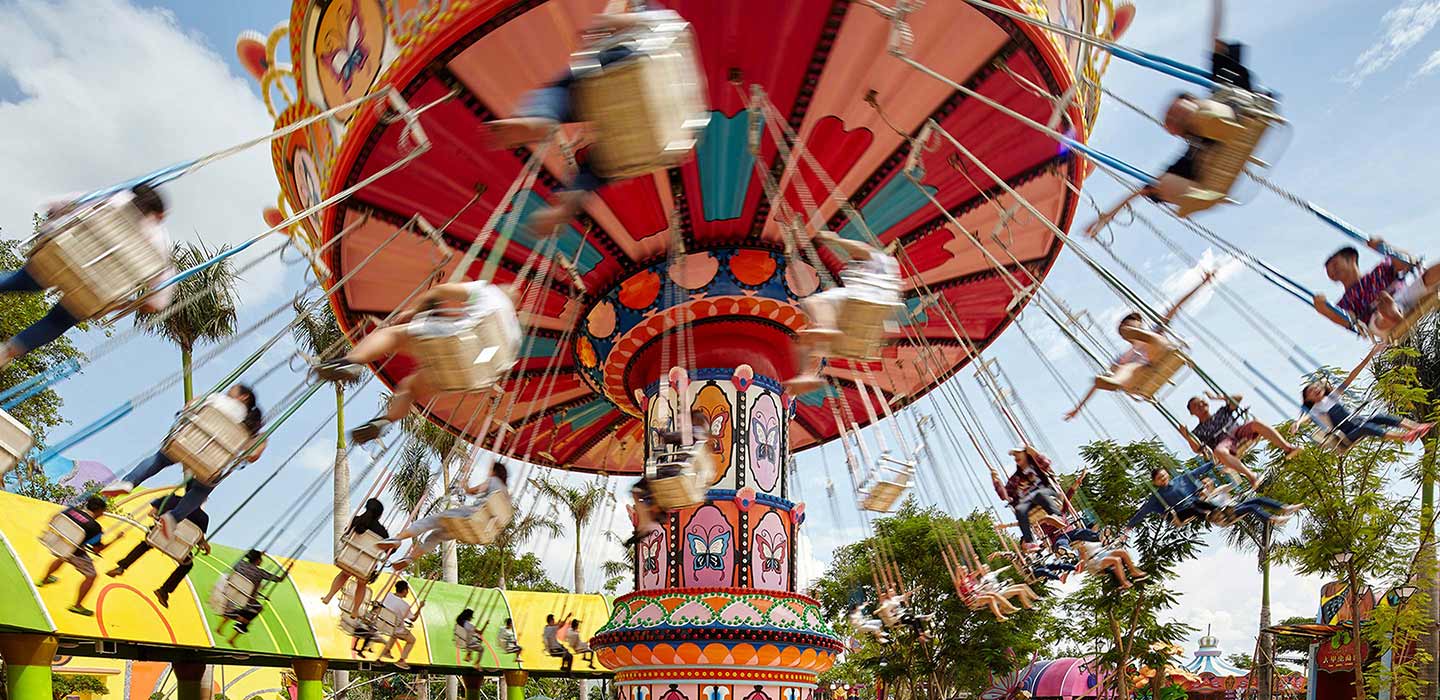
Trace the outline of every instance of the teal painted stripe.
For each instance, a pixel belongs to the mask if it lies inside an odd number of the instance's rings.
[[[718,112],[714,112],[697,149],[697,160],[701,182],[703,214],[706,221],[734,219],[741,215],[753,172],[754,160],[748,148],[748,112],[741,111],[731,118]]]
[[[601,399],[593,401],[565,412],[564,417],[560,420],[560,424],[568,424],[575,430],[581,430],[592,425],[611,410],[613,406],[609,401]]]
[[[925,193],[935,194],[938,190],[934,186],[923,185],[924,193],[907,178],[898,174],[888,182],[862,208],[861,213],[872,232],[879,236],[929,203]],[[840,235],[853,240],[867,242],[864,238],[862,230],[855,222],[850,222],[840,231]]]
[[[531,335],[524,340],[525,350],[524,358],[551,358],[555,356],[557,348],[557,340],[550,338],[541,337]]]
[[[582,236],[570,223],[561,227],[555,249],[562,253],[575,262],[578,269],[582,275],[590,273],[603,259],[603,255],[587,241],[582,244]],[[533,250],[540,244],[525,223],[534,212],[546,206],[546,199],[531,189],[516,196],[520,204],[520,218],[511,240]],[[511,218],[507,215],[501,219],[501,227]]]

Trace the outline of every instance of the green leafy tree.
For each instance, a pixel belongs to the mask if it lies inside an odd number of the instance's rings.
[[[151,314],[136,314],[135,323],[149,333],[173,343],[180,348],[185,403],[194,398],[192,375],[193,352],[197,346],[207,343],[217,343],[235,334],[237,323],[237,298],[235,288],[239,278],[230,262],[226,260],[207,267],[176,285],[171,309],[167,309],[164,320],[150,327]],[[178,243],[172,250],[172,263],[177,270],[188,270],[203,264],[229,248],[225,246],[212,250],[202,243],[192,244]]]
[[[808,592],[820,602],[828,619],[843,620],[853,604],[876,601],[877,553],[898,567],[899,575],[910,596],[910,608],[918,614],[933,615],[930,628],[938,632],[932,640],[923,644],[907,638],[885,645],[867,637],[859,640],[859,648],[847,654],[843,669],[830,677],[863,678],[885,681],[892,697],[933,699],[980,693],[988,684],[991,673],[1006,673],[1021,663],[1016,661],[1049,647],[1045,620],[1053,603],[1043,598],[1034,610],[1022,610],[1001,623],[987,613],[972,612],[956,595],[949,572],[939,555],[941,539],[963,530],[981,555],[1001,549],[992,518],[980,512],[960,521],[933,508],[923,509],[909,499],[896,514],[875,521],[873,537],[836,549],[829,567]]]
[[[1275,643],[1275,650],[1277,654],[1308,654],[1311,642],[1308,638],[1282,635],[1277,637]],[[1279,624],[1288,625],[1313,624],[1316,617],[1312,616],[1294,616],[1283,619]]]
[[[72,361],[84,361],[85,357],[67,336],[62,337],[8,364],[0,373],[0,390],[7,390],[47,369]],[[59,393],[52,389],[46,389],[9,410],[10,415],[31,430],[38,445],[44,445],[50,429],[68,422],[60,413],[64,403]],[[42,293],[0,295],[0,337],[11,338],[47,314],[58,298]],[[4,239],[0,244],[0,269],[12,270],[21,268],[25,261],[21,251],[22,241]]]
[[[1404,449],[1395,443],[1366,438],[1344,451],[1319,448],[1307,449],[1292,457],[1273,484],[1283,500],[1307,504],[1299,528],[1278,544],[1276,553],[1302,573],[1330,576],[1346,584],[1351,592],[1373,587],[1380,593],[1416,577],[1420,533],[1414,525],[1421,509],[1413,494],[1405,493],[1396,480],[1407,477],[1416,478],[1420,468],[1403,469]],[[1367,665],[1356,663],[1353,681],[1361,698],[1372,688],[1393,688],[1396,695],[1414,697],[1423,683],[1419,672],[1430,656],[1421,648],[1410,658],[1387,669],[1380,660],[1387,651],[1405,648],[1430,626],[1428,594],[1423,591],[1396,607],[1380,606],[1352,638],[1357,659],[1375,659]],[[1417,384],[1415,368],[1400,362],[1383,366],[1372,390],[1392,405],[1416,405],[1426,399],[1426,390]]]
[[[108,696],[108,688],[103,680],[96,676],[90,675],[52,673],[52,698],[56,700],[84,693],[100,696]]]
[[[1420,489],[1419,529],[1420,543],[1416,564],[1418,569],[1417,583],[1426,597],[1430,622],[1422,633],[1418,645],[1429,657],[1418,664],[1417,674],[1423,685],[1419,700],[1436,700],[1440,682],[1440,636],[1436,630],[1436,622],[1440,620],[1440,595],[1436,595],[1437,565],[1434,525],[1436,515],[1434,506],[1439,438],[1433,434],[1423,442],[1423,452],[1418,466]],[[1440,316],[1430,315],[1420,321],[1401,346],[1403,351],[1385,353],[1376,359],[1373,370],[1377,378],[1396,366],[1413,370],[1415,385],[1426,392],[1423,399],[1417,394],[1391,401],[1389,408],[1416,421],[1433,422],[1440,418]]]
[[[302,350],[319,361],[329,360],[344,354],[349,348],[348,340],[341,329],[331,307],[325,303],[314,309],[308,309],[307,303],[296,301],[293,305],[296,317],[292,332],[295,340]],[[335,428],[336,450],[333,471],[333,480],[334,546],[338,549],[340,539],[347,527],[351,509],[349,500],[350,476],[347,454],[347,437],[345,429],[345,392],[348,382],[335,382],[333,386],[336,414]]]
[[[516,555],[513,550],[503,550],[492,545],[483,546],[465,545],[458,546],[458,577],[461,584],[480,587],[547,592],[566,592],[566,588],[551,580],[545,570],[543,560],[531,552]],[[440,560],[437,554],[432,553],[418,560],[412,570],[413,576],[432,577],[440,571]],[[508,578],[502,580],[500,572]]]
[[[1163,518],[1151,517],[1130,532],[1127,544],[1147,577],[1142,584],[1122,590],[1110,576],[1086,576],[1080,588],[1063,603],[1072,640],[1096,652],[1093,657],[1108,678],[1116,697],[1128,697],[1131,670],[1139,666],[1162,671],[1172,658],[1172,647],[1188,637],[1194,628],[1179,622],[1167,621],[1180,599],[1170,585],[1180,562],[1196,557],[1203,544],[1201,525],[1175,526]],[[1152,493],[1149,474],[1152,468],[1177,470],[1185,467],[1156,440],[1120,445],[1107,440],[1081,447],[1088,474],[1081,487],[1084,501],[1091,505],[1100,523],[1124,523]],[[1171,687],[1165,673],[1157,672],[1149,690],[1153,697],[1164,697]]]

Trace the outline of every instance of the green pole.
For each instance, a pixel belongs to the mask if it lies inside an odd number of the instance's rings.
[[[177,662],[172,664],[172,670],[177,680],[177,689],[176,696],[177,700],[204,700],[207,696],[204,686],[204,679],[206,668],[206,664],[198,662]]]
[[[504,676],[506,683],[506,700],[525,700],[524,688],[529,676],[525,671],[514,670],[505,672]]]
[[[327,666],[326,660],[298,660],[293,663],[293,668],[296,674],[298,687],[297,700],[324,700],[325,696],[323,684],[323,679]]]
[[[0,636],[0,655],[5,662],[8,697],[18,700],[28,698],[48,699],[52,697],[52,664],[57,647],[56,637],[45,635],[6,634]]]

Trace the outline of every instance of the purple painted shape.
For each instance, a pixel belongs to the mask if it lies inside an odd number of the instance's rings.
[[[103,485],[108,483],[116,478],[114,472],[103,463],[91,460],[78,460],[73,463],[73,469],[61,479],[61,483],[79,490],[83,489],[88,482]]]
[[[756,399],[751,410],[749,432],[750,470],[758,490],[768,493],[773,492],[778,482],[781,431],[778,406],[773,396],[766,392]]]

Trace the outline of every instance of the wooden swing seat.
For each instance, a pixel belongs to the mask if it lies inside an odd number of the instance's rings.
[[[63,558],[71,556],[81,545],[85,537],[85,533],[83,527],[68,516],[63,511],[53,516],[49,521],[46,530],[40,535],[40,541],[51,554],[57,557]]]
[[[687,159],[710,120],[706,86],[690,25],[671,11],[646,13],[658,18],[636,42],[635,54],[602,67],[598,61],[600,52],[611,47],[604,42],[572,55],[574,109],[580,121],[588,122],[594,134],[588,160],[596,173],[609,180],[632,178],[678,165]]]
[[[1227,89],[1215,94],[1214,99],[1232,107],[1240,127],[1239,132],[1231,138],[1217,142],[1200,152],[1196,159],[1196,183],[1198,192],[1189,193],[1176,202],[1179,217],[1187,217],[1226,201],[1236,182],[1252,162],[1260,142],[1271,126],[1285,121],[1274,112],[1277,106],[1273,99],[1264,95]]]
[[[508,492],[501,490],[487,496],[482,504],[465,517],[442,517],[441,524],[446,536],[466,544],[479,545],[491,544],[513,517],[514,507]]]
[[[473,392],[492,388],[518,360],[521,337],[511,337],[510,325],[500,315],[504,310],[496,312],[479,318],[474,323],[456,324],[457,332],[447,335],[431,335],[413,336],[412,341],[425,381],[438,391],[449,392]]]
[[[884,348],[887,344],[889,332],[897,327],[895,320],[905,309],[897,291],[892,300],[864,294],[847,296],[837,310],[836,317],[839,334],[830,342],[829,355],[852,361],[865,362],[878,361]]]
[[[1171,382],[1174,377],[1189,361],[1177,347],[1169,346],[1147,365],[1135,367],[1126,382],[1115,382],[1118,389],[1130,395],[1147,400],[1153,399],[1155,394]],[[1096,381],[1104,381],[1107,377],[1101,377]]]
[[[250,432],[241,424],[233,421],[215,406],[203,402],[182,412],[164,442],[162,450],[167,457],[182,465],[190,476],[206,484],[214,484],[248,445],[251,440]]]
[[[191,558],[193,550],[204,539],[204,532],[193,522],[189,520],[183,520],[176,523],[168,537],[162,532],[158,523],[152,526],[147,533],[145,540],[151,547],[161,552],[178,563],[183,563]]]
[[[212,590],[208,601],[211,608],[217,615],[227,619],[234,619],[237,613],[257,600],[257,583],[233,571],[228,572],[220,579]]]
[[[1416,327],[1420,320],[1440,309],[1440,292],[1435,289],[1429,289],[1420,303],[1409,309],[1400,322],[1383,334],[1379,334],[1382,340],[1393,345],[1404,341]]]
[[[34,438],[30,430],[7,412],[0,410],[0,478],[2,478],[18,465],[24,456],[34,446]]]
[[[860,504],[861,508],[868,511],[885,513],[892,512],[908,488],[911,475],[909,470],[898,470],[893,479],[879,479],[872,485],[860,491]]]
[[[334,565],[344,571],[362,580],[367,580],[378,570],[385,555],[377,546],[383,539],[373,532],[367,530],[357,533],[347,532],[341,539],[340,546],[334,557]]]
[[[704,503],[713,472],[713,461],[706,442],[698,442],[693,445],[677,451],[663,452],[657,455],[652,468],[648,470],[651,493],[656,505],[665,512],[698,506]],[[659,476],[662,472],[673,475]]]
[[[42,230],[31,243],[26,269],[42,287],[57,289],[61,294],[61,303],[71,314],[82,319],[93,318],[132,299],[147,288],[150,281],[165,272],[169,265],[168,251],[157,250],[144,230],[144,215],[132,203],[118,206],[102,201],[62,217]]]

